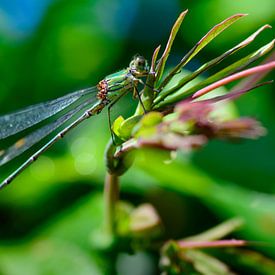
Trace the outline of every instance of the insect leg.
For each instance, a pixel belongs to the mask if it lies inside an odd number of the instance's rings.
[[[110,131],[113,144],[115,144],[114,131],[113,133],[111,122],[111,115],[110,111],[111,109],[114,105],[115,104],[120,100],[118,99],[120,99],[129,91],[127,91],[121,94],[116,98],[109,104],[107,109],[108,115],[108,121],[109,129]]]
[[[134,89],[133,87],[134,91],[134,94],[137,94],[137,96],[142,107],[144,112],[144,114],[146,114],[146,110],[141,98],[140,94],[136,86],[134,84]]]

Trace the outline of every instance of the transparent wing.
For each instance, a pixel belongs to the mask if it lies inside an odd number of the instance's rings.
[[[97,91],[97,87],[91,87],[91,88],[80,90],[61,97],[50,101],[33,105],[13,113],[1,116],[0,117],[0,139],[3,139],[9,136],[13,135],[30,127],[40,122],[49,117],[54,115],[65,108],[72,104],[81,97],[88,94],[93,93]]]
[[[3,165],[21,154],[37,143],[58,128],[63,124],[70,119],[77,113],[83,109],[88,105],[90,105],[96,102],[96,98],[91,98],[76,107],[53,122],[40,128],[23,138],[17,141],[14,145],[10,146],[7,150],[0,150],[0,166]]]

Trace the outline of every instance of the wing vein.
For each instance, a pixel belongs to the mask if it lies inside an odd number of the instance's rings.
[[[95,102],[95,98],[91,98],[81,104],[80,104],[73,109],[56,120],[38,129],[25,137],[21,139],[11,146],[5,151],[2,151],[2,155],[0,157],[0,166],[1,166],[10,161],[24,152],[40,141],[62,125],[70,119],[77,113],[86,107],[87,105],[92,104]]]
[[[39,103],[13,113],[1,116],[0,117],[0,140],[6,138],[24,130],[56,114],[72,104],[85,95],[93,93],[97,90],[95,86],[90,88],[81,90],[74,92],[53,100],[42,103]]]

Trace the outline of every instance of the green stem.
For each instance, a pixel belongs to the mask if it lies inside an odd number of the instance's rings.
[[[241,217],[237,217],[226,221],[218,225],[199,234],[192,236],[190,236],[180,241],[185,242],[191,241],[196,242],[201,242],[205,241],[206,242],[210,242],[218,240],[228,235],[242,227],[244,225],[244,221]]]
[[[104,194],[105,215],[105,229],[107,233],[111,236],[115,236],[115,219],[116,211],[115,211],[117,203],[119,199],[119,178],[116,174],[111,174],[107,172],[105,179]]]
[[[121,175],[131,166],[132,162],[130,156],[127,157],[127,152],[121,153],[119,156],[115,157],[116,147],[113,143],[111,139],[106,148],[105,156],[107,171],[105,179],[104,192],[104,198],[105,214],[104,212],[105,218],[104,223],[107,234],[111,237],[114,237],[116,233],[116,207],[119,200],[119,176]]]

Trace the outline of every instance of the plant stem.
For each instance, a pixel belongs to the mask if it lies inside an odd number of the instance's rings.
[[[119,199],[119,178],[116,174],[112,174],[107,172],[105,179],[104,193],[105,217],[105,229],[106,231],[111,237],[115,235],[115,213],[116,205]]]
[[[253,74],[259,73],[263,73],[269,71],[270,71],[275,68],[275,61],[262,65],[256,66],[251,68],[234,74],[224,78],[205,87],[199,90],[195,93],[193,94],[192,98],[194,99],[199,97],[217,88],[225,85],[233,81],[249,76]]]
[[[207,241],[186,241],[182,240],[177,242],[180,248],[187,249],[200,248],[200,249],[204,248],[208,248],[215,247],[213,248],[222,247],[230,247],[245,246],[248,244],[247,241],[243,240],[239,240],[231,239],[229,240],[225,240]]]
[[[227,235],[228,235],[242,227],[244,223],[243,219],[239,217],[237,217],[226,221],[199,234],[185,238],[185,239],[180,241],[185,242],[204,242],[202,241],[208,242],[212,242],[225,237]]]

